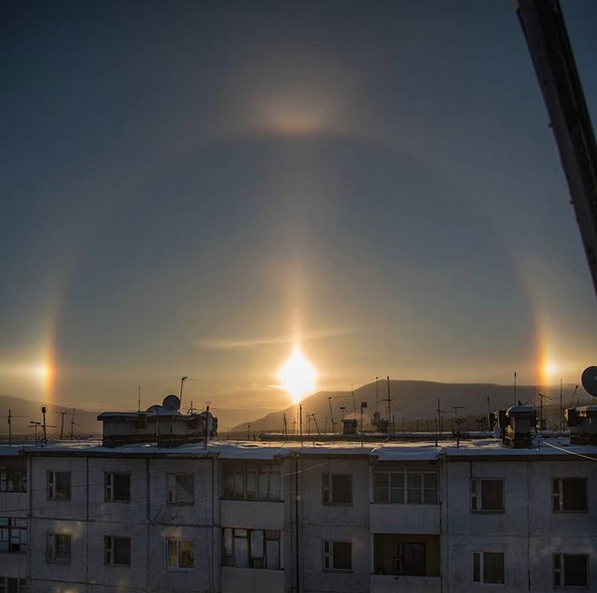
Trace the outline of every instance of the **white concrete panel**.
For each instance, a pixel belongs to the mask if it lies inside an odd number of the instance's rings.
[[[222,567],[222,593],[284,593],[285,581],[285,574],[283,570],[275,570]]]
[[[262,529],[281,530],[284,528],[284,502],[235,501],[229,500],[222,500],[220,504],[221,520],[222,527],[232,527]]]

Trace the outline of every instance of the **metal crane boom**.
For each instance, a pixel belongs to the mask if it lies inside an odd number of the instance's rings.
[[[597,294],[597,150],[592,126],[562,14],[558,0],[517,0],[517,11],[540,85],[562,161],[595,289]]]

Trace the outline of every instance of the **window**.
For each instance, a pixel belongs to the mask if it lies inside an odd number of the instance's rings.
[[[0,457],[0,492],[26,492],[27,486],[27,475],[26,458],[18,456],[9,456],[5,457]]]
[[[166,549],[168,566],[172,568],[189,569],[194,568],[194,555],[193,542],[189,540],[166,539]]]
[[[504,554],[500,552],[479,552],[473,554],[473,582],[489,584],[505,584],[504,575],[505,571],[504,564]]]
[[[26,519],[18,519],[14,518],[0,517],[0,552],[9,552],[18,553],[27,551],[28,542],[27,523]]]
[[[184,474],[167,474],[167,485],[168,491],[167,496],[168,504],[186,505],[190,505],[194,504],[194,473],[186,473]]]
[[[382,504],[438,504],[438,475],[436,471],[415,471],[405,468],[397,471],[374,471],[373,503]]]
[[[47,497],[51,499],[70,500],[71,496],[71,472],[55,471],[47,471]]]
[[[394,558],[395,574],[415,576],[424,576],[426,573],[426,547],[424,543],[412,543],[402,542],[394,544]]]
[[[71,536],[67,534],[47,533],[46,538],[46,558],[47,562],[56,563],[70,563],[71,557]]]
[[[104,475],[104,500],[111,502],[130,502],[130,473],[110,473],[106,472]]]
[[[235,528],[223,528],[223,554],[222,565],[227,566],[269,569],[275,570],[280,568],[280,532],[272,530],[246,529]]]
[[[222,475],[223,479],[222,489],[224,498],[229,499],[254,500],[281,500],[281,474],[279,464],[264,463],[260,464],[246,463],[225,464]]]
[[[323,543],[323,567],[324,571],[352,571],[352,546],[351,542],[325,541]]]
[[[322,476],[322,503],[329,505],[335,504],[342,505],[352,505],[352,476],[350,475],[324,473]]]
[[[130,543],[130,538],[126,537],[104,536],[104,561],[106,565],[115,565],[130,566],[131,562]]]
[[[470,481],[471,507],[471,511],[476,512],[504,512],[504,486],[503,479],[497,478],[472,478]]]
[[[587,512],[587,482],[586,478],[555,478],[552,482],[552,510],[555,512]]]
[[[4,577],[0,577],[0,593],[24,593],[28,591],[28,584],[27,579],[17,578]]]
[[[582,555],[578,554],[574,555],[560,554],[553,555],[553,579],[554,587],[588,587],[588,555]]]

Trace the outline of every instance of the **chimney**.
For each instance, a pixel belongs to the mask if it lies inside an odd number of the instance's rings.
[[[505,413],[506,423],[503,440],[506,445],[511,448],[532,448],[532,437],[531,428],[535,425],[536,419],[536,411],[532,406],[526,405],[519,404],[508,408]]]

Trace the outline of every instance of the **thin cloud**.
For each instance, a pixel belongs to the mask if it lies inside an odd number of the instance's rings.
[[[354,332],[354,329],[326,329],[300,333],[299,336],[292,334],[281,336],[264,337],[251,339],[229,338],[196,341],[195,344],[201,348],[215,350],[228,350],[259,347],[260,346],[292,343],[298,339],[300,341],[308,341],[329,338]]]

